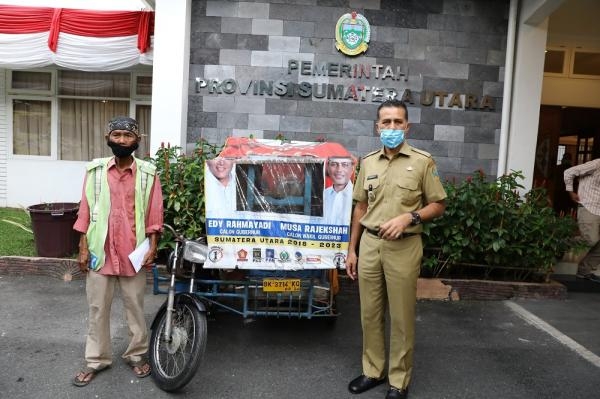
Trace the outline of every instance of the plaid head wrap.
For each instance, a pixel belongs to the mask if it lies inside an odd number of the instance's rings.
[[[115,130],[126,130],[134,133],[139,136],[138,129],[138,124],[136,120],[132,118],[123,116],[119,116],[112,119],[108,124],[108,131],[109,133]]]

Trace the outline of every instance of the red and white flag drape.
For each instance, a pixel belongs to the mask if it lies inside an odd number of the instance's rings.
[[[153,60],[152,43],[154,27],[154,12],[142,11],[100,11],[39,7],[21,7],[0,5],[0,68],[15,69],[37,68],[54,64],[63,67],[85,71],[111,71],[129,67],[139,64],[151,65]]]

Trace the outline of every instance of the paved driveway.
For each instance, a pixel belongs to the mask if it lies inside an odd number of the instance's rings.
[[[209,341],[203,367],[189,385],[179,394],[168,394],[158,390],[151,379],[137,380],[119,358],[126,346],[126,327],[119,299],[113,305],[112,327],[115,361],[111,369],[101,374],[88,387],[78,388],[70,385],[70,379],[82,361],[87,314],[83,281],[65,283],[46,277],[24,277],[0,276],[0,398],[201,398],[205,399],[228,398],[351,398],[357,399],[384,398],[386,387],[382,386],[358,396],[349,394],[346,388],[348,381],[360,373],[361,336],[358,313],[358,297],[352,292],[343,293],[337,298],[342,314],[333,326],[314,320],[263,319],[245,320],[236,315],[222,314],[209,321]],[[418,303],[417,340],[414,376],[410,391],[410,399],[465,398],[564,398],[598,398],[598,385],[600,345],[600,294],[574,294],[566,301],[551,300],[507,302],[451,302],[423,301]],[[148,322],[164,298],[148,292],[146,306]]]

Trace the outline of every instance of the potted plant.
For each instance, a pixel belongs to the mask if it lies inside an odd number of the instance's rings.
[[[573,240],[570,248],[565,253],[560,260],[559,259],[553,269],[553,274],[568,275],[573,275],[577,274],[579,264],[586,255],[590,247],[586,241],[580,236],[576,236]]]

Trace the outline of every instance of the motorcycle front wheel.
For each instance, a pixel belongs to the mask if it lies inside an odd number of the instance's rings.
[[[159,389],[169,392],[177,391],[182,388],[192,379],[200,365],[206,346],[207,328],[206,315],[198,310],[193,303],[179,302],[174,305],[174,311],[172,317],[172,332],[170,337],[165,336],[166,311],[163,312],[151,334],[149,356],[152,369],[152,376]]]

